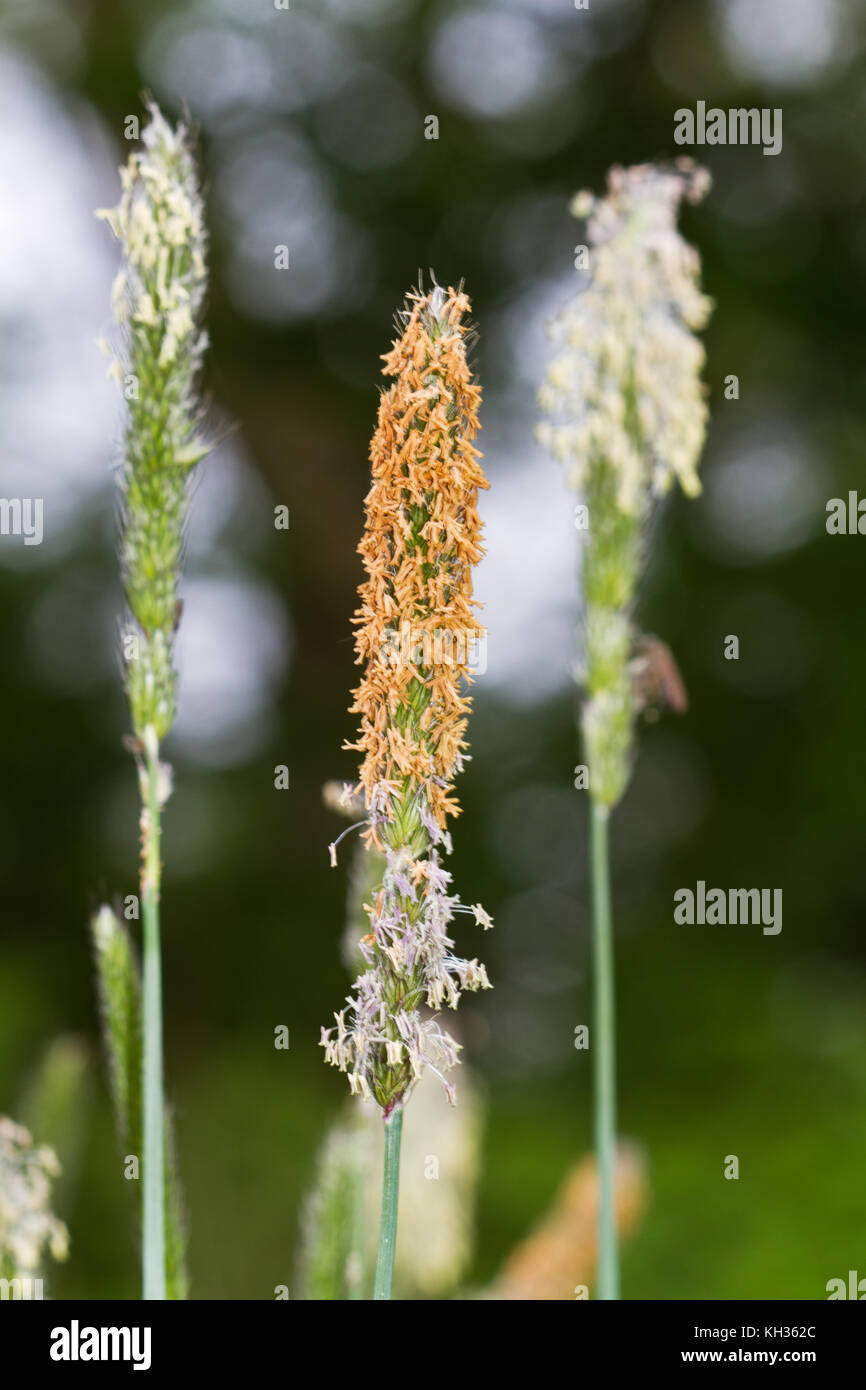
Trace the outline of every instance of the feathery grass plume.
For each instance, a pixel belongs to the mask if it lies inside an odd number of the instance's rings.
[[[599,1282],[602,1298],[618,1298],[614,1189],[616,1116],[613,959],[609,880],[608,815],[622,796],[630,776],[635,719],[643,699],[634,689],[647,656],[633,659],[637,643],[632,611],[643,565],[648,526],[658,501],[677,481],[689,497],[700,492],[697,466],[708,420],[701,375],[705,350],[695,335],[706,323],[712,306],[699,288],[699,256],[676,230],[681,200],[699,201],[709,186],[708,174],[685,159],[673,167],[642,166],[611,169],[605,198],[581,192],[571,207],[576,216],[588,218],[591,270],[589,283],[552,325],[559,348],[539,395],[548,419],[538,432],[562,462],[589,515],[582,551],[584,633],[581,678],[585,692],[581,724],[589,776],[593,926],[596,1143],[601,1177]]]
[[[129,630],[125,636],[126,677],[141,795],[141,885],[143,917],[143,1282],[145,1299],[165,1298],[162,1018],[159,914],[161,811],[171,791],[171,768],[160,759],[160,744],[173,726],[178,696],[172,646],[180,616],[180,573],[191,470],[210,449],[200,433],[201,409],[195,388],[207,339],[200,326],[206,283],[204,215],[189,134],[182,123],[173,129],[153,104],[141,144],[120,171],[122,192],[117,208],[99,211],[123,246],[123,263],[111,294],[115,316],[124,331],[120,357],[111,365],[129,405],[121,478],[122,518],[119,555],[129,612]]]
[[[52,1182],[59,1176],[60,1166],[52,1149],[45,1145],[36,1147],[28,1130],[5,1116],[0,1116],[0,1278],[21,1280],[38,1278],[47,1253],[59,1262],[68,1255],[68,1235],[65,1225],[51,1211]]]
[[[440,849],[450,849],[447,818],[459,812],[451,784],[463,764],[473,651],[483,637],[472,596],[472,567],[483,554],[476,496],[487,484],[472,442],[478,428],[479,387],[473,382],[466,354],[468,299],[462,291],[437,287],[410,294],[383,371],[395,381],[382,396],[370,454],[373,479],[366,501],[366,527],[359,549],[367,572],[355,621],[357,662],[365,667],[351,711],[361,715],[359,740],[346,746],[364,754],[359,778],[366,809],[365,843],[385,858],[379,889],[367,907],[370,929],[360,944],[367,969],[357,979],[348,1009],[336,1014],[336,1028],[321,1030],[327,1062],[346,1072],[352,1093],[376,1099],[386,1124],[385,1243],[375,1297],[389,1297],[402,1110],[425,1066],[441,1075],[458,1061],[457,1043],[422,1008],[456,1007],[462,991],[490,987],[483,965],[455,957],[448,929],[456,911],[470,912],[484,928],[492,924],[482,908],[464,909],[449,891],[450,877],[441,864]]]
[[[599,1201],[599,1182],[594,1158],[588,1155],[572,1168],[542,1220],[509,1256],[498,1279],[483,1297],[490,1299],[510,1301],[551,1301],[574,1300],[576,1287],[591,1285],[597,1258],[597,1217]],[[649,1188],[643,1156],[633,1144],[621,1144],[618,1151],[616,1216],[619,1235],[623,1238],[633,1233],[643,1216],[648,1200]]]
[[[104,904],[92,920],[91,929],[113,1106],[118,1139],[125,1151],[140,1156],[142,1141],[141,1080],[142,1066],[141,979],[135,948],[129,933],[110,906]],[[186,1228],[183,1198],[174,1149],[173,1127],[167,1107],[164,1116],[166,1177],[164,1219],[166,1294],[167,1300],[183,1300],[189,1295],[186,1259]]]

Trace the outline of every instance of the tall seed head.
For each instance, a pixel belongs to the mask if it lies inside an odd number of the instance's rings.
[[[366,529],[359,548],[369,578],[360,586],[361,607],[355,617],[357,661],[366,667],[351,710],[362,715],[357,749],[365,755],[359,776],[371,817],[370,839],[407,840],[422,848],[430,834],[421,813],[429,813],[441,831],[458,808],[450,784],[462,766],[467,712],[472,702],[461,687],[471,679],[472,650],[485,634],[473,611],[472,567],[483,555],[476,493],[488,486],[472,441],[478,430],[479,387],[473,383],[466,355],[467,296],[437,287],[428,295],[411,295],[394,349],[384,357],[385,373],[397,379],[381,399],[378,426],[371,448],[373,483],[366,500]]]
[[[589,521],[583,551],[584,651],[583,682],[586,692],[582,721],[593,798],[609,808],[619,800],[628,782],[635,707],[630,666],[633,641],[632,608],[642,569],[647,526],[657,502],[676,480],[689,497],[699,494],[698,462],[706,430],[707,410],[701,375],[705,349],[695,334],[708,320],[712,302],[699,291],[699,256],[676,230],[680,201],[700,201],[710,184],[707,173],[684,159],[674,169],[646,165],[610,171],[606,197],[581,192],[571,206],[576,216],[587,218],[591,268],[589,283],[551,326],[558,349],[538,398],[547,419],[538,434],[565,466],[568,480],[586,502]]]
[[[478,429],[479,387],[473,383],[466,354],[468,299],[461,291],[437,287],[410,295],[383,371],[395,380],[382,397],[370,455],[373,479],[366,501],[366,527],[359,549],[368,576],[360,589],[356,651],[364,672],[351,709],[362,717],[358,742],[346,745],[364,754],[359,779],[366,807],[368,847],[384,855],[384,871],[368,911],[371,929],[360,945],[369,968],[357,979],[348,1023],[344,1011],[337,1015],[337,1028],[322,1031],[327,1060],[348,1073],[352,1091],[375,1097],[386,1113],[409,1094],[425,1065],[444,1070],[456,1063],[458,1046],[421,1008],[456,1007],[462,990],[489,987],[483,966],[454,957],[447,927],[460,902],[447,894],[451,876],[441,867],[438,845],[448,848],[447,818],[459,811],[451,784],[463,764],[473,654],[485,634],[474,613],[472,567],[483,555],[477,491],[488,486],[472,441]],[[491,924],[479,907],[475,920]]]
[[[196,381],[207,339],[200,326],[206,282],[204,213],[188,131],[182,124],[173,129],[153,104],[140,147],[120,171],[122,192],[117,208],[99,211],[122,245],[123,262],[111,294],[115,316],[124,333],[119,358],[112,363],[112,374],[122,383],[129,410],[122,478],[123,511],[120,550],[125,588],[136,640],[127,656],[127,685],[134,729],[140,740],[150,726],[161,741],[174,723],[177,678],[171,654],[179,615],[179,579],[191,468],[209,451],[199,432],[201,411],[196,396]]]

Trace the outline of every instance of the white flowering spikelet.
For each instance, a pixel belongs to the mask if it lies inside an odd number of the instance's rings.
[[[565,467],[568,480],[584,501],[588,516],[583,548],[584,656],[580,677],[586,691],[582,722],[593,799],[608,809],[620,799],[628,779],[635,707],[631,663],[634,634],[631,611],[640,576],[647,523],[657,501],[677,480],[688,497],[700,493],[697,466],[706,430],[707,410],[701,372],[706,354],[696,334],[707,323],[712,303],[699,289],[700,257],[676,230],[680,200],[700,201],[709,187],[709,176],[687,159],[672,167],[641,166],[611,169],[605,198],[582,192],[572,202],[574,215],[588,219],[590,281],[550,326],[559,349],[538,396],[547,419],[537,432]]]
[[[122,568],[128,603],[137,632],[137,652],[127,663],[127,685],[135,732],[142,743],[165,737],[174,721],[177,683],[171,655],[180,610],[179,580],[191,468],[210,450],[199,433],[201,411],[196,397],[196,382],[207,340],[199,325],[206,287],[204,215],[188,131],[181,123],[174,130],[152,104],[149,122],[142,132],[141,144],[120,171],[122,194],[117,208],[97,210],[123,246],[123,262],[112,291],[113,315],[123,331],[121,352],[109,371],[122,385],[128,409],[123,476]]]
[[[696,469],[706,429],[707,409],[700,377],[706,354],[695,334],[707,324],[712,304],[699,288],[700,257],[676,230],[680,200],[700,201],[709,187],[709,174],[683,159],[673,170],[647,165],[609,171],[607,197],[599,198],[584,190],[572,202],[573,215],[586,219],[591,263],[590,282],[552,324],[552,336],[563,348],[551,365],[539,400],[552,421],[539,431],[565,465],[571,485],[582,491],[591,459],[600,456],[617,476],[617,504],[627,513],[641,512],[648,497],[666,494],[675,478],[689,497],[701,492]]]
[[[50,1210],[51,1182],[61,1171],[53,1150],[46,1146],[35,1147],[29,1131],[5,1116],[0,1116],[0,1276],[7,1278],[32,1278],[38,1276],[46,1250],[57,1260],[65,1259],[68,1252],[68,1234],[65,1226]]]

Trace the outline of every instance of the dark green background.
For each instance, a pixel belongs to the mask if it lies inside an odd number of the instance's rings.
[[[853,29],[845,57],[807,82],[771,87],[738,71],[700,0],[617,6],[591,0],[591,18],[554,3],[517,6],[574,73],[505,119],[480,119],[453,107],[431,86],[426,54],[435,26],[460,5],[407,3],[385,24],[352,23],[326,5],[315,10],[383,80],[392,74],[441,125],[438,143],[418,138],[399,162],[359,172],[319,145],[326,97],[264,108],[255,89],[237,99],[232,130],[308,141],[358,247],[353,282],[313,316],[264,323],[230,294],[231,223],[213,209],[207,389],[222,418],[231,418],[273,501],[291,506],[289,536],[268,529],[253,562],[290,612],[296,640],[273,731],[251,761],[212,772],[175,754],[177,789],[166,814],[165,944],[166,1058],[191,1221],[193,1295],[203,1298],[266,1298],[292,1275],[298,1209],[323,1132],[343,1101],[344,1080],[323,1066],[317,1036],[346,989],[338,952],[347,876],[329,870],[326,846],[340,827],[320,803],[323,781],[353,775],[347,693],[355,678],[349,627],[379,365],[402,294],[429,265],[445,284],[464,277],[481,335],[475,360],[488,398],[486,467],[494,490],[508,419],[533,413],[531,391],[510,381],[501,310],[568,269],[580,231],[566,213],[572,191],[601,186],[608,165],[673,156],[673,110],[696,103],[783,107],[784,151],[775,161],[754,148],[705,151],[717,188],[683,223],[703,258],[705,287],[718,304],[707,337],[712,422],[703,471],[710,495],[726,461],[748,456],[727,536],[702,503],[671,502],[656,533],[640,621],[674,645],[691,698],[688,716],[644,727],[634,783],[613,824],[622,1131],[644,1143],[651,1163],[652,1207],[624,1256],[625,1298],[823,1298],[827,1279],[866,1269],[866,989],[862,589],[866,538],[825,535],[824,502],[862,484],[866,146],[862,9],[842,6]],[[53,565],[0,567],[2,939],[0,943],[0,1111],[13,1111],[27,1074],[56,1033],[79,1033],[93,1050],[93,1095],[74,1203],[66,1208],[73,1254],[51,1283],[57,1297],[137,1297],[138,1271],[101,1068],[86,918],[102,896],[135,891],[137,814],[122,695],[109,661],[83,691],[44,681],[32,661],[28,624],[47,591],[117,594],[108,491]],[[484,955],[496,991],[464,1005],[464,1039],[488,1102],[475,1282],[490,1276],[591,1142],[588,1058],[570,1045],[575,1024],[589,1020],[585,800],[571,785],[576,758],[572,694],[520,706],[479,682],[452,867],[464,900],[484,902],[498,923],[482,944],[461,927],[461,944]],[[157,20],[220,8],[100,1],[63,7],[81,42],[74,62],[57,60],[50,12],[5,6],[5,29],[56,88],[69,122],[97,118],[124,159],[123,122],[145,85],[176,115],[174,87],[161,84]],[[750,430],[802,452],[812,515],[796,544],[742,549],[742,515],[760,517],[761,455],[745,451]],[[703,878],[709,885],[782,887],[785,929],[773,939],[754,928],[680,928],[672,922],[672,893]],[[191,806],[211,808],[200,871],[173,875],[171,839]],[[227,25],[259,35],[312,11],[296,0],[288,17],[261,1],[222,9]],[[83,651],[104,640],[95,605],[81,599],[70,621]],[[507,256],[497,230],[523,208],[531,233]],[[200,132],[206,182],[227,128],[211,121]],[[526,490],[550,462],[534,452],[522,466]],[[291,791],[273,791],[274,764],[290,764]],[[740,634],[740,663],[722,660],[723,637]],[[292,1029],[288,1055],[271,1046],[276,1023]],[[740,1181],[722,1179],[724,1156],[739,1155]],[[739,375],[740,401],[723,400],[724,376]],[[357,138],[377,140],[375,102]],[[93,338],[105,330],[105,304],[93,304]],[[106,843],[108,806],[126,821]],[[532,563],[518,544],[508,562],[518,571]],[[799,502],[782,488],[774,514]]]

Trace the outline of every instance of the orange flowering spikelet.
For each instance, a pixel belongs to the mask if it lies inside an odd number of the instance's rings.
[[[361,606],[355,616],[357,661],[365,668],[351,711],[362,715],[358,741],[347,746],[364,754],[359,780],[365,803],[367,847],[385,856],[381,885],[367,910],[372,928],[359,945],[369,968],[356,982],[349,1023],[338,1013],[336,1029],[322,1030],[327,1061],[347,1072],[353,1092],[374,1096],[387,1112],[408,1095],[425,1065],[446,1069],[457,1061],[457,1045],[418,1007],[456,1006],[461,990],[489,987],[482,965],[454,957],[446,929],[455,911],[472,912],[481,925],[491,925],[482,908],[465,909],[446,891],[451,878],[441,866],[437,846],[450,848],[446,818],[460,811],[451,786],[464,761],[467,714],[472,703],[465,690],[485,634],[474,613],[472,567],[483,555],[476,495],[488,486],[472,441],[478,430],[479,387],[473,382],[466,354],[468,299],[460,290],[435,288],[411,294],[398,322],[401,333],[384,359],[384,373],[396,379],[382,397],[370,453],[373,481],[366,500],[366,528],[359,548],[368,575],[360,589]]]
[[[409,297],[403,331],[383,360],[385,373],[397,379],[380,400],[378,426],[370,449],[373,483],[366,500],[366,529],[359,548],[369,576],[359,589],[362,606],[355,617],[357,660],[367,665],[351,711],[363,715],[358,743],[347,745],[366,754],[359,777],[369,807],[384,790],[395,793],[407,778],[425,788],[437,825],[444,830],[447,815],[460,811],[449,784],[462,765],[466,716],[472,702],[460,685],[472,679],[470,662],[485,633],[473,612],[472,567],[483,556],[477,489],[489,487],[472,441],[479,428],[480,387],[473,383],[466,356],[466,327],[461,322],[470,305],[465,294],[436,288],[427,296],[419,292]],[[379,830],[374,820],[367,834],[377,843]]]

